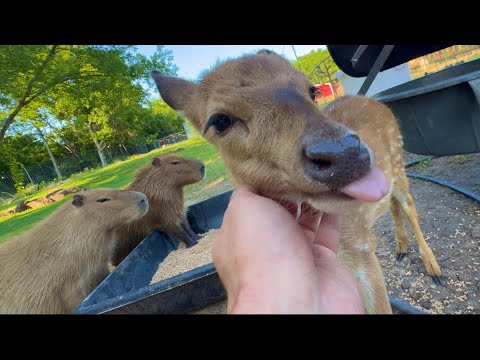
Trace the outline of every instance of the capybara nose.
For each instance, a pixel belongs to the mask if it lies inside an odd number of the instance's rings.
[[[304,147],[304,166],[307,173],[312,179],[323,183],[333,189],[341,188],[365,176],[369,170],[371,161],[368,149],[361,141],[357,135],[351,133],[331,141],[313,140]]]
[[[148,199],[144,193],[138,192],[139,196],[140,194],[140,199],[138,200],[138,204],[140,208],[144,209],[148,209],[148,204],[149,206]]]

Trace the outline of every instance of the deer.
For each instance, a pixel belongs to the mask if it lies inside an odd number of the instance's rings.
[[[396,228],[396,244],[397,260],[401,261],[408,252],[408,238],[402,212],[412,228],[426,272],[436,281],[440,282],[441,270],[431,249],[421,231],[417,210],[410,192],[403,161],[403,140],[397,120],[392,112],[386,105],[364,96],[341,96],[322,109],[315,101],[316,89],[306,75],[294,68],[284,57],[266,50],[221,62],[195,82],[162,74],[154,69],[151,73],[162,99],[173,109],[186,117],[203,136],[218,149],[235,185],[246,184],[253,186],[259,194],[281,203],[285,201],[298,204],[298,209],[304,204],[324,213],[341,214],[344,218],[338,255],[340,260],[358,282],[366,314],[391,314],[392,310],[389,302],[385,279],[376,254],[377,239],[372,230],[375,221],[390,209]]]

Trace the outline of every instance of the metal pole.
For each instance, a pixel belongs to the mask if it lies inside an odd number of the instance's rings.
[[[381,51],[378,57],[369,72],[367,76],[358,93],[358,95],[365,95],[373,82],[377,75],[382,69],[389,56],[394,49],[395,45],[385,45]]]
[[[24,166],[23,169],[24,170],[32,185],[36,185],[35,184],[33,180],[28,172]]]
[[[293,45],[291,45],[295,56],[300,70],[302,71],[301,66],[299,61],[295,50]]]
[[[352,66],[354,69],[356,66],[358,61],[368,46],[369,45],[360,45],[357,49],[353,56],[351,60]]]

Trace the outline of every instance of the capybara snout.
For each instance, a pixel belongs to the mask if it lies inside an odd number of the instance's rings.
[[[127,191],[132,194],[133,199],[136,205],[139,209],[139,218],[143,217],[147,213],[149,208],[149,204],[147,196],[143,193],[136,191]]]

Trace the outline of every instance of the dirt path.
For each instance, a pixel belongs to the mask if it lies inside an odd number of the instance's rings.
[[[462,314],[467,313],[480,314],[480,204],[453,191],[432,183],[410,178],[411,193],[415,200],[419,214],[421,227],[426,238],[435,254],[443,272],[443,285],[437,285],[428,277],[418,252],[418,248],[411,231],[407,228],[410,238],[409,254],[399,263],[395,261],[395,230],[391,214],[387,213],[378,220],[374,228],[378,241],[377,253],[386,279],[389,295],[430,313]],[[452,183],[476,193],[480,195],[480,154],[472,154],[439,158],[408,168],[407,172],[429,176]],[[217,314],[226,312],[225,301],[194,312],[198,314]],[[405,163],[426,157],[407,153],[405,157]],[[218,192],[226,191],[225,187],[220,186]],[[224,186],[231,185],[224,182]]]
[[[410,178],[411,193],[415,200],[420,218],[420,225],[426,238],[435,254],[443,272],[443,285],[437,285],[428,277],[418,252],[418,247],[409,228],[410,246],[408,254],[400,264],[395,261],[395,229],[391,216],[388,212],[376,222],[374,229],[379,240],[377,251],[386,279],[389,295],[407,302],[416,307],[431,313],[461,314],[466,313],[480,313],[480,205],[471,199],[436,184]],[[447,181],[476,193],[480,195],[480,154],[465,155],[439,158],[408,168],[407,172],[425,175]],[[406,153],[406,162],[425,157]]]

